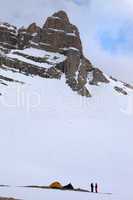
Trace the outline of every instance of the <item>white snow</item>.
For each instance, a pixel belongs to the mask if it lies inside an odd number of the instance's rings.
[[[93,72],[94,71],[88,73],[88,80],[91,81],[93,80]]]
[[[75,33],[66,33],[66,35],[77,37]]]
[[[60,17],[52,16],[50,18],[62,20]]]
[[[6,70],[2,69],[0,69],[0,75],[1,75],[8,78],[14,79],[14,80],[22,82],[27,84],[31,84],[31,82],[30,77],[32,76],[27,76],[23,74],[20,74],[18,70],[17,70],[14,72],[11,71],[10,68],[6,67],[8,66],[3,65],[4,68],[6,68]],[[6,83],[6,81],[2,80],[2,81]]]
[[[0,146],[0,155],[1,159],[0,172],[0,178],[1,184],[22,185],[34,184],[43,185],[48,185],[55,180],[60,181],[64,185],[70,182],[76,187],[88,188],[90,182],[99,182],[100,192],[113,192],[112,196],[78,193],[52,191],[34,190],[18,188],[0,188],[0,196],[12,196],[24,199],[32,200],[37,199],[62,199],[71,200],[75,199],[108,200],[132,200],[133,170],[132,171],[133,163],[133,149],[132,145],[133,137],[132,131],[133,127],[132,119],[133,115],[133,92],[128,89],[129,95],[127,96],[120,95],[112,90],[112,83],[108,84],[103,84],[98,87],[89,85],[89,89],[93,96],[92,98],[83,98],[72,91],[65,83],[65,79],[60,80],[42,79],[38,77],[28,77],[7,71],[8,77],[13,77],[18,80],[28,83],[23,85],[16,83],[10,83],[8,87],[0,84],[0,91],[3,95],[0,98],[0,108],[1,112],[0,119],[1,123]],[[124,186],[128,183],[128,187]]]
[[[65,32],[64,30],[60,29],[48,28],[50,30],[57,32],[62,32],[69,36],[72,36],[77,37],[75,33],[73,33]]]
[[[98,196],[104,200],[113,200],[112,196],[110,195],[104,195],[98,194],[100,195],[94,194],[82,193],[76,192],[78,193],[67,191],[69,192],[64,191],[48,190],[34,189],[28,188],[30,189],[24,188],[15,188],[11,187],[13,188],[0,188],[0,196],[5,196],[3,195],[10,197],[12,196],[20,199],[27,200],[45,200],[43,199],[49,200],[53,199],[62,200],[66,199],[67,200],[71,199],[74,200],[82,200],[82,199],[86,200],[91,199],[91,200],[95,200],[99,197]],[[113,197],[115,197],[114,195]]]
[[[0,47],[1,49],[0,50],[0,54],[1,56],[5,56],[5,53],[3,52],[4,50],[4,48]],[[3,51],[2,52],[2,50],[3,50]]]
[[[74,47],[69,47],[67,48],[59,48],[61,49],[65,50],[63,51],[70,50],[78,51],[80,50]]]
[[[14,27],[5,25],[6,24],[0,24],[0,27],[5,28],[9,30],[16,30]]]
[[[23,62],[33,65],[44,68],[48,68],[52,67],[52,65],[47,63],[42,63],[36,62],[32,60],[26,58],[22,56],[15,54],[13,54],[9,53],[8,56],[10,58],[17,59]]]
[[[4,28],[10,31],[13,31],[12,34],[17,35],[17,29],[13,26],[12,26],[9,24],[4,23],[0,22],[0,28]]]
[[[30,41],[30,44],[37,46],[38,46],[38,43],[36,43],[32,41]]]
[[[7,55],[8,57],[17,59],[21,61],[26,62],[30,64],[32,64],[39,67],[49,68],[53,66],[55,64],[62,62],[66,59],[66,56],[62,55],[64,54],[50,52],[43,50],[32,48],[27,48],[23,50],[13,50]],[[30,59],[24,57],[20,55],[14,54],[16,52],[23,53],[23,54],[35,57],[39,57],[44,58],[42,57],[47,57],[47,61],[50,63],[42,63],[36,62]]]
[[[33,33],[32,36],[35,36],[33,37],[37,36],[37,33]]]
[[[65,34],[65,31],[60,29],[48,28],[50,30],[57,32],[64,32]]]
[[[52,45],[47,43],[41,42],[38,43],[40,44],[48,46],[50,46]]]
[[[77,72],[75,74],[75,79],[78,80],[79,73],[81,64],[82,64],[82,60],[80,58],[80,61]]]

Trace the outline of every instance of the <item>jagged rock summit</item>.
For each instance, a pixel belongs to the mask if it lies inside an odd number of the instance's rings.
[[[48,18],[42,29],[42,33],[41,35],[40,42],[41,42],[49,46],[49,49],[51,46],[51,50],[54,51],[54,50],[60,52],[66,51],[72,48],[76,50],[78,49],[82,55],[82,46],[79,34],[77,27],[71,24],[67,15],[64,11],[59,11],[59,12],[54,14],[53,16],[49,17]]]
[[[94,85],[98,86],[100,82],[106,84],[112,81],[117,82],[108,77],[99,69],[94,67],[88,59],[84,56],[82,44],[80,37],[79,31],[77,27],[71,23],[65,11],[59,11],[48,17],[42,28],[35,23],[32,23],[28,28],[23,27],[19,29],[7,23],[0,23],[0,74],[0,83],[6,85],[13,81],[20,81],[16,80],[3,76],[3,72],[8,69],[10,71],[28,76],[30,75],[39,76],[43,78],[61,79],[62,76],[65,76],[66,84],[74,91],[83,96],[89,97],[92,95],[89,90],[89,85]],[[121,83],[119,86],[115,85],[114,90],[122,94],[127,95],[125,87],[126,84]]]

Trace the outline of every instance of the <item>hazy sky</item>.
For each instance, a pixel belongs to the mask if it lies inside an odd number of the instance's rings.
[[[0,13],[0,20],[9,22],[18,26],[27,25],[34,21],[41,25],[43,24],[47,16],[51,15],[55,11],[62,9],[67,11],[70,18],[71,22],[77,25],[80,30],[81,36],[83,43],[85,53],[91,60],[94,64],[103,69],[108,73],[113,75],[117,77],[128,81],[133,83],[132,73],[133,75],[133,65],[132,67],[133,59],[133,21],[133,0],[37,0],[25,0],[21,1],[15,0],[1,0]]]

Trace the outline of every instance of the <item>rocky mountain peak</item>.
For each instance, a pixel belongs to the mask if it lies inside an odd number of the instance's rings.
[[[26,31],[28,32],[26,33],[33,34],[37,33],[40,29],[39,25],[38,27],[37,24],[35,22],[31,24],[30,24]]]
[[[43,27],[40,39],[41,44],[42,43],[44,43],[44,46],[48,46],[49,50],[61,52],[74,48],[82,54],[82,45],[78,29],[77,28],[77,27],[70,23],[69,19],[67,15],[64,11],[60,11],[47,18],[46,22]]]
[[[92,65],[90,61],[84,56],[82,45],[78,28],[71,23],[67,15],[64,11],[59,11],[48,17],[45,23],[42,28],[35,23],[30,24],[27,28],[23,27],[19,29],[7,23],[0,23],[0,69],[5,70],[10,69],[12,72],[19,73],[26,75],[39,76],[43,78],[52,78],[60,79],[62,76],[64,74],[67,85],[74,91],[83,96],[90,97],[91,95],[89,89],[89,85],[94,85],[98,86],[100,82],[101,83],[109,83],[110,79],[100,70]],[[123,88],[115,87],[115,91],[120,92],[125,95],[126,93]],[[14,81],[11,79],[0,75],[0,82],[1,84],[1,79],[5,81]],[[124,83],[124,87],[126,87]]]
[[[67,13],[65,11],[61,10],[57,12],[52,15],[53,17],[57,17],[55,18],[61,19],[67,23],[69,23],[69,19]]]

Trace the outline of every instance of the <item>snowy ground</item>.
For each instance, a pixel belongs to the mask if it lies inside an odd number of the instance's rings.
[[[0,156],[1,160],[0,167],[0,184],[8,184],[13,186],[18,185],[26,185],[30,184],[41,185],[48,185],[55,180],[60,181],[63,185],[71,182],[76,187],[80,187],[88,189],[90,182],[98,182],[102,192],[112,192],[113,196],[55,191],[50,191],[16,188],[0,188],[0,196],[10,196],[30,200],[39,199],[37,200],[45,199],[82,200],[133,200],[133,194],[132,188],[133,182],[133,147],[132,143],[133,139],[133,93],[130,91],[128,96],[124,96],[112,90],[112,84],[109,85],[91,86],[90,90],[93,96],[92,98],[84,98],[71,91],[69,87],[65,85],[64,79],[58,80],[42,79],[38,77],[29,77],[15,73],[8,72],[7,75],[15,78],[27,83],[23,85],[18,83],[11,83],[8,87],[0,84],[0,92],[3,94],[0,97],[0,108],[1,112],[0,119],[1,124],[0,143]]]
[[[94,200],[100,199],[105,200],[112,200],[112,196],[110,195],[93,194],[74,192],[65,191],[47,190],[39,190],[33,189],[15,188],[8,188],[0,190],[0,195],[4,195],[3,194],[9,197],[14,196],[14,197],[26,200],[42,200],[47,199],[45,200],[50,200],[54,198],[55,199],[63,199],[82,200],[80,199],[89,200],[87,199]]]

